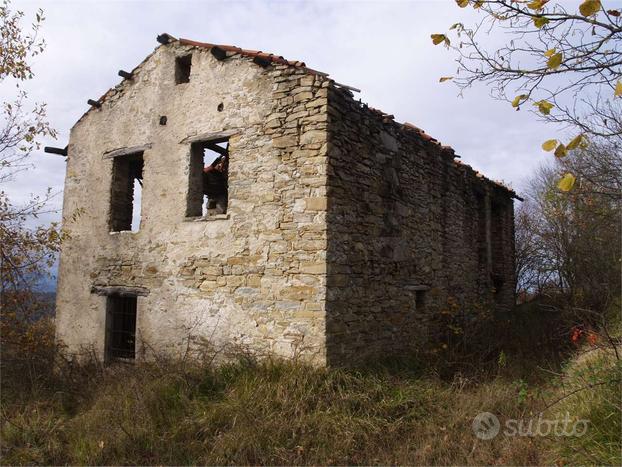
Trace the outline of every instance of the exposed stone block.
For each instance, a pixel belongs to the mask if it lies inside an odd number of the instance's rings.
[[[313,211],[327,210],[327,197],[314,197],[312,198],[306,198],[305,200],[306,206],[306,210]]]

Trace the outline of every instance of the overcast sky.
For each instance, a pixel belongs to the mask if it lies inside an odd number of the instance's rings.
[[[305,62],[310,67],[330,74],[336,81],[362,89],[360,98],[371,106],[395,115],[397,121],[414,123],[443,143],[452,146],[464,161],[491,178],[504,181],[520,191],[526,177],[550,155],[541,151],[540,144],[553,136],[553,129],[538,123],[533,115],[525,111],[517,112],[506,103],[491,100],[485,87],[473,88],[461,98],[452,83],[438,83],[439,77],[455,73],[454,55],[442,47],[432,45],[429,34],[444,31],[457,20],[470,25],[478,18],[473,9],[458,9],[453,0],[358,2],[295,2],[137,1],[13,1],[13,8],[23,10],[31,18],[38,7],[44,8],[46,19],[42,33],[48,45],[46,51],[35,62],[35,78],[28,86],[33,100],[47,102],[49,119],[58,132],[58,141],[44,141],[49,145],[65,147],[72,124],[88,109],[86,99],[96,99],[122,79],[116,75],[119,69],[131,70],[158,45],[155,40],[157,33],[168,32],[174,36],[270,52]],[[45,155],[42,151],[32,156],[36,167],[2,187],[16,203],[51,186],[56,191],[62,190],[66,164],[61,156]],[[52,206],[59,208],[63,199],[58,195]],[[51,218],[58,219],[61,214],[52,214]]]

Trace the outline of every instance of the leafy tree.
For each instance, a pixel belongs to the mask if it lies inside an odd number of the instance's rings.
[[[28,169],[28,160],[33,151],[40,147],[38,138],[46,136],[55,137],[56,133],[47,122],[45,104],[33,104],[28,111],[28,93],[22,89],[22,84],[34,78],[30,60],[44,50],[45,42],[37,37],[44,18],[41,10],[36,14],[33,24],[26,30],[22,28],[23,12],[11,10],[9,1],[5,0],[0,6],[0,84],[3,96],[13,95],[14,99],[2,102],[2,119],[0,123],[0,183],[9,181],[18,172]],[[35,304],[31,291],[33,282],[41,276],[53,262],[60,243],[61,237],[57,224],[28,228],[27,221],[46,212],[46,204],[52,195],[49,189],[44,196],[31,198],[26,204],[19,206],[13,204],[4,190],[0,189],[0,309],[2,313],[3,334],[6,338],[6,324],[10,317],[22,316],[33,309]]]
[[[476,83],[487,84],[494,98],[507,101],[517,110],[528,105],[543,121],[563,124],[574,129],[576,135],[566,143],[553,138],[543,143],[543,149],[555,152],[556,157],[565,157],[568,152],[586,146],[589,139],[605,139],[618,144],[622,143],[622,59],[622,11],[618,9],[605,9],[599,0],[583,0],[569,8],[567,3],[546,0],[456,0],[457,6],[463,8],[474,8],[482,16],[472,28],[456,22],[445,34],[431,34],[433,44],[443,44],[457,53],[457,72],[455,76],[440,78],[441,82],[452,80],[462,91]],[[574,185],[576,174],[568,173],[560,180],[558,186],[563,191],[569,191]],[[495,32],[503,34],[504,43],[500,46],[491,40],[501,35],[490,35]]]
[[[622,216],[622,156],[615,146],[594,142],[588,148],[576,151],[567,157],[556,161],[541,168],[532,179],[526,194],[526,201],[518,209],[516,217],[517,271],[519,292],[529,292],[539,294],[551,292],[561,293],[570,298],[573,305],[589,307],[596,310],[604,310],[615,298],[620,296],[620,268],[622,227],[620,223]],[[560,193],[556,186],[556,181],[560,174],[570,172],[577,174],[577,181],[571,193]]]

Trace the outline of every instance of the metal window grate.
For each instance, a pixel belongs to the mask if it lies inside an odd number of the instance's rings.
[[[109,360],[120,359],[135,359],[135,354],[136,315],[137,299],[135,296],[118,296],[114,295],[108,297],[106,349],[106,353]]]

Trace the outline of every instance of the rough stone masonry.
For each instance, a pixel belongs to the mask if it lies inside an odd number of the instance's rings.
[[[452,149],[441,145],[423,131],[358,102],[349,88],[306,66],[270,54],[159,35],[160,46],[118,84],[98,100],[70,131],[62,223],[69,237],[62,247],[57,300],[57,335],[73,352],[93,351],[104,360],[149,358],[150,352],[182,352],[190,336],[201,336],[215,346],[236,348],[259,355],[299,357],[319,365],[339,365],[406,351],[427,337],[423,316],[451,300],[468,309],[471,303],[486,302],[501,310],[512,305],[514,297],[514,192],[458,162]],[[202,187],[208,149],[218,146],[227,159],[227,212],[209,212]]]

